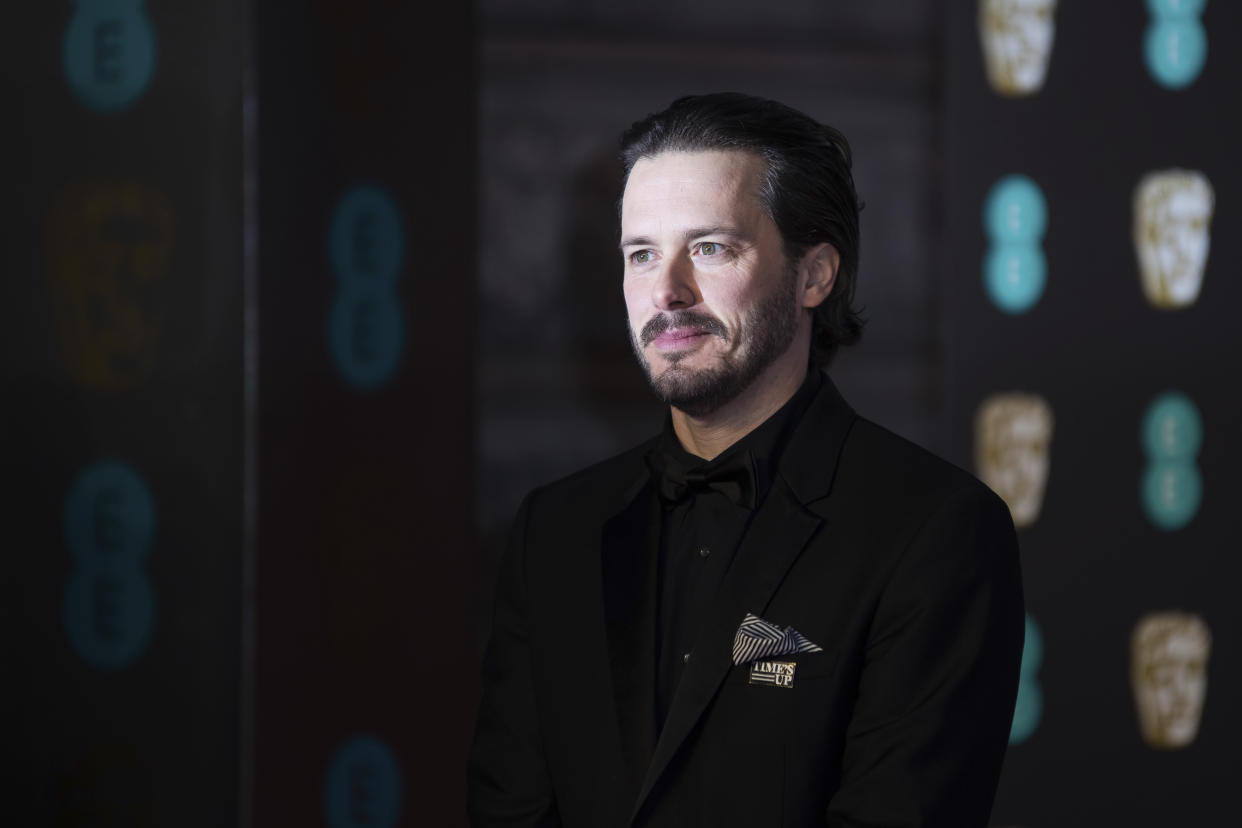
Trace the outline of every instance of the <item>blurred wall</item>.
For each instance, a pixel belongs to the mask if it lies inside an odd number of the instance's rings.
[[[4,640],[15,695],[7,767],[16,768],[4,824],[78,826],[463,824],[464,766],[476,684],[472,643],[474,49],[469,5],[426,10],[402,2],[218,3],[192,7],[160,0],[77,0],[20,6],[11,25],[2,81],[17,114],[6,122],[1,440],[11,486]]]
[[[258,379],[254,446],[257,453],[257,556],[254,567],[253,816],[255,826],[328,824],[334,828],[464,824],[464,769],[477,680],[472,650],[474,331],[473,116],[474,59],[470,7],[455,3],[427,6],[393,0],[312,2],[255,4],[257,141]]]
[[[77,0],[15,9],[0,82],[16,105],[7,130],[4,268],[0,289],[0,447],[10,475],[4,639],[13,698],[14,825],[462,824],[462,776],[495,564],[517,501],[528,489],[623,449],[659,429],[661,418],[626,345],[616,242],[617,137],[628,124],[685,93],[733,89],[782,99],[846,131],[865,208],[859,300],[871,321],[862,344],[838,356],[832,375],[859,412],[981,474],[1020,510],[1033,491],[1038,508],[1020,518],[1029,612],[1027,656],[995,825],[1219,824],[1232,814],[1230,749],[1239,734],[1236,578],[1229,521],[1242,401],[1230,357],[1242,350],[1230,313],[1236,303],[1238,92],[1242,69],[1227,37],[1242,21],[1229,3],[1060,4],[1030,26],[1052,25],[1046,77],[1019,95],[988,80],[976,3],[770,1],[762,12],[746,2],[497,0],[423,8],[393,0],[185,4],[156,0]],[[1190,298],[1161,298],[1142,286],[1143,242],[1169,244],[1168,261],[1199,261],[1201,282]],[[1210,181],[1210,200],[1192,186],[1153,220],[1135,221],[1135,194],[1144,175],[1177,170]],[[1015,390],[1027,420],[1009,418],[1009,443],[990,445],[978,412]]]
[[[242,293],[242,3],[203,4],[82,1],[73,3],[22,3],[10,11],[2,81],[10,107],[4,130],[5,239],[0,308],[4,346],[0,351],[0,444],[8,485],[4,610],[8,726],[5,824],[140,826],[233,824],[239,815],[243,518]]]
[[[1237,3],[1061,3],[1045,14],[1000,14],[980,26],[973,4],[953,5],[945,20],[946,65],[944,201],[947,219],[943,320],[950,457],[978,473],[1012,503],[1020,528],[1028,615],[1027,646],[1010,748],[994,814],[997,825],[1150,826],[1229,823],[1238,812],[1232,767],[1242,724],[1234,703],[1242,689],[1237,546],[1231,512],[1242,490],[1233,466],[1241,456],[1242,391],[1233,362],[1242,345],[1233,310],[1239,304],[1239,146],[1242,118],[1231,104],[1242,91],[1242,61],[1230,42],[1242,23]],[[989,82],[984,42],[1009,66],[1010,84]],[[1046,71],[1040,84],[1029,67],[1042,61]]]

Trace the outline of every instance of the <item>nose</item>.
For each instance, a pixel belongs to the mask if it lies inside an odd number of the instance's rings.
[[[679,310],[694,306],[699,300],[693,274],[693,264],[683,257],[670,257],[662,265],[652,284],[652,300],[654,305],[661,310]]]

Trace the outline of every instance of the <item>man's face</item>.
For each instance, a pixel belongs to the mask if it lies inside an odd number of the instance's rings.
[[[739,396],[777,360],[806,357],[792,354],[790,346],[802,327],[810,327],[810,315],[800,313],[796,270],[787,262],[779,230],[763,209],[758,195],[765,164],[759,157],[740,151],[670,152],[639,160],[633,167],[624,192],[621,214],[621,250],[624,260],[624,293],[633,348],[658,395],[670,404],[693,416],[707,415]]]

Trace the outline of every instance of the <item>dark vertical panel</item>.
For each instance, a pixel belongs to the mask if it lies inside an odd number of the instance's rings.
[[[4,346],[0,352],[0,443],[8,479],[4,645],[10,718],[7,746],[10,798],[3,820],[9,824],[225,825],[237,820],[237,717],[240,538],[240,59],[236,41],[242,4],[232,1],[188,8],[175,2],[80,2],[24,5],[11,11],[2,79],[6,95],[4,263],[0,302]]]
[[[473,51],[469,4],[322,1],[309,4],[261,4],[257,10],[259,133],[259,522],[257,575],[254,821],[258,824],[458,824],[464,820],[464,763],[474,701],[471,635],[473,376]]]
[[[1048,488],[1039,520],[1020,534],[1030,613],[1042,629],[1044,659],[1036,677],[1043,694],[1043,715],[1030,737],[1010,749],[996,809],[996,824],[1148,826],[1215,823],[1236,811],[1231,758],[1241,725],[1234,700],[1239,693],[1239,613],[1234,586],[1239,576],[1231,512],[1240,490],[1233,467],[1242,450],[1236,426],[1242,406],[1232,355],[1242,352],[1242,335],[1232,317],[1239,298],[1239,199],[1242,181],[1235,155],[1242,128],[1236,107],[1242,68],[1231,42],[1242,21],[1236,4],[1208,3],[1203,20],[1209,43],[1207,63],[1197,81],[1179,92],[1159,87],[1144,66],[1142,45],[1151,4],[1060,3],[1056,12],[1056,38],[1046,87],[1032,98],[1003,99],[985,84],[973,3],[949,6],[946,129],[948,252],[945,312],[953,454],[963,465],[971,464],[971,420],[985,395],[1019,389],[1044,395],[1056,413]],[[1143,299],[1131,236],[1131,195],[1143,173],[1176,167],[1205,171],[1216,190],[1210,254],[1200,301],[1188,309],[1156,310]],[[1141,615],[1172,608],[1197,613],[1211,625],[1214,638],[1201,731],[1194,743],[1179,750],[1154,750],[1141,741],[1130,686],[1130,632]],[[994,182],[1013,172],[1036,180],[1048,204],[1046,289],[1035,306],[1021,315],[1004,314],[990,303],[983,289],[983,202]],[[1170,388],[1191,396],[1203,417],[1204,440],[1198,459],[1204,494],[1198,513],[1185,527],[1171,531],[1155,527],[1142,510],[1138,489],[1145,465],[1139,426],[1150,401]]]

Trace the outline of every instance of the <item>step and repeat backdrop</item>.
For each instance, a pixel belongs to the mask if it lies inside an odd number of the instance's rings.
[[[241,61],[220,45],[234,39],[242,24],[240,2],[191,7],[139,0],[77,0],[7,8],[3,80],[6,101],[4,175],[0,450],[7,479],[3,641],[6,709],[6,796],[0,823],[37,826],[216,826],[236,823],[239,807],[242,592],[242,432]]]
[[[463,825],[464,765],[474,706],[473,569],[473,55],[468,3],[423,10],[404,2],[218,3],[192,5],[164,0],[68,0],[25,4],[10,17],[2,85],[12,103],[6,125],[0,441],[7,478],[3,640],[10,705],[5,826],[330,826]]]
[[[1019,694],[993,823],[1001,827],[1223,825],[1238,814],[1235,755],[1242,731],[1236,700],[1242,692],[1242,618],[1235,586],[1242,575],[1234,517],[1242,486],[1235,466],[1242,460],[1239,301],[1242,121],[1235,104],[1242,92],[1242,60],[1231,42],[1242,28],[1242,8],[1230,3],[1182,0],[1112,3],[1058,3],[1053,0],[984,0],[950,5],[945,96],[946,216],[944,331],[953,455],[1006,499],[1019,531],[1026,585],[1027,631]]]
[[[254,825],[371,828],[423,825],[464,826],[464,770],[478,687],[473,651],[474,244],[473,45],[469,3],[418,4],[396,0],[317,0],[311,3],[255,3],[257,141],[258,399],[254,442],[258,479],[253,735]]]
[[[602,193],[617,129],[681,93],[730,86],[789,100],[856,135],[870,238],[883,239],[863,280],[876,318],[868,344],[837,370],[866,413],[946,452],[1006,498],[1020,531],[1029,615],[1020,689],[993,825],[1007,827],[1220,825],[1237,813],[1233,754],[1242,738],[1238,540],[1231,533],[1242,456],[1239,305],[1242,57],[1233,46],[1242,9],[1223,0],[1130,0],[1126,3],[989,0],[944,4],[943,42],[919,33],[937,26],[926,3],[913,21],[874,11],[853,30],[832,23],[845,7],[787,2],[766,19],[756,62],[724,46],[686,62],[680,41],[646,52],[619,34],[615,49],[560,48],[501,18],[519,4],[484,3],[481,159],[475,159],[476,44],[469,3],[422,7],[396,0],[188,5],[167,0],[66,0],[17,10],[0,83],[16,106],[6,128],[5,276],[0,283],[0,442],[9,479],[3,638],[13,710],[7,825],[326,825],[338,828],[463,824],[463,766],[476,696],[475,602],[491,596],[473,577],[476,452],[483,514],[507,514],[538,460],[566,450],[563,423],[547,412],[581,392],[601,457],[634,432],[637,408],[617,408],[612,350],[597,369],[571,325],[562,337],[553,314],[578,312],[571,274],[530,262],[578,262],[549,228],[591,223],[592,240],[615,233]],[[632,20],[599,2],[578,13],[552,2],[538,20],[623,34]],[[743,39],[751,10],[735,2],[721,32]],[[935,169],[943,173],[943,222],[925,214]],[[701,32],[697,13],[650,3],[683,23],[677,38]],[[886,33],[901,56],[871,57],[860,46]],[[483,365],[483,438],[476,446],[476,364]],[[942,228],[940,286],[923,252]],[[934,121],[942,123],[943,169],[935,167]],[[831,49],[797,39],[818,25]]]

